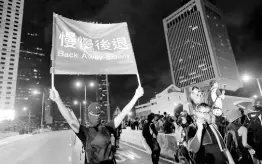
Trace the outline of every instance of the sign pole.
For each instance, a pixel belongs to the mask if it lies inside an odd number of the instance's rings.
[[[139,74],[138,73],[136,74],[137,76],[139,87],[141,87],[141,82]]]

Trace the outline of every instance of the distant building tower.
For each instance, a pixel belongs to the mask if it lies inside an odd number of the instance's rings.
[[[11,1],[5,0],[0,2],[0,110],[14,110],[15,102],[16,88],[17,78],[18,64],[19,58],[20,42],[22,26],[24,0],[17,1]]]
[[[105,120],[109,120],[111,119],[110,114],[111,116],[110,112],[110,108],[109,93],[109,87],[108,76],[106,75],[97,75],[98,87],[97,96],[97,100],[101,105],[102,111],[103,109],[104,114],[102,119]]]
[[[23,39],[26,41],[20,45],[20,49],[19,62],[17,74],[16,98],[16,102],[15,107],[17,115],[17,116],[21,115],[26,114],[25,112],[21,113],[21,108],[25,106],[33,108],[38,108],[41,104],[41,98],[38,96],[32,94],[33,91],[36,90],[43,92],[43,89],[45,85],[44,81],[46,76],[45,76],[44,72],[48,72],[46,70],[46,64],[47,66],[49,61],[45,59],[46,55],[44,54],[43,50],[39,45],[37,41],[41,40],[39,35],[40,34],[31,32],[32,33],[27,33],[23,35]],[[40,112],[35,110],[34,109],[34,113]],[[34,41],[32,42],[34,43],[30,42],[29,41]]]
[[[171,71],[173,84],[179,88],[186,88],[193,85],[198,85],[201,87],[206,87],[211,79],[215,79],[220,82],[220,85],[227,84],[227,90],[236,90],[242,86],[241,82],[239,80],[239,74],[225,24],[222,17],[222,12],[207,0],[192,0],[183,6],[163,20],[165,34],[169,57]]]

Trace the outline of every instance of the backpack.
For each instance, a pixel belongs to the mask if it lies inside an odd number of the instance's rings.
[[[236,162],[241,160],[243,158],[243,154],[242,153],[238,147],[238,142],[237,140],[235,131],[231,130],[230,130],[226,133],[225,138],[225,143],[229,151],[232,156],[232,157]]]

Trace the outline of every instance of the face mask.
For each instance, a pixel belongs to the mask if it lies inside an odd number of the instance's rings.
[[[93,126],[98,126],[101,122],[101,118],[100,114],[96,115],[91,113],[88,113],[89,121]]]

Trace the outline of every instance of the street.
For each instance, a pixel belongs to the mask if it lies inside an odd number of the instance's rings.
[[[127,144],[120,142],[120,149],[118,149],[115,156],[116,156],[116,159],[117,163],[122,164],[152,164],[151,159],[151,155],[148,154],[143,151],[139,150],[139,148],[137,148],[128,144]],[[163,158],[161,158],[159,162],[159,164],[171,164],[174,162],[168,162],[167,160],[163,160]]]
[[[72,152],[70,142],[71,144],[70,135],[68,131],[61,131],[59,132],[55,132],[38,134],[28,138],[11,143],[0,147],[0,163],[5,164],[70,164],[71,156]]]
[[[75,163],[72,160],[72,151],[71,144],[70,135],[69,131],[61,131],[57,132],[54,132],[38,134],[25,139],[20,140],[0,147],[0,163],[7,164],[67,164],[71,164],[71,160],[73,164]],[[117,163],[121,164],[152,164],[150,155],[130,145],[130,146],[124,143],[120,143],[120,149],[118,149],[116,155],[116,159]],[[161,159],[159,164],[172,164],[169,162]]]

